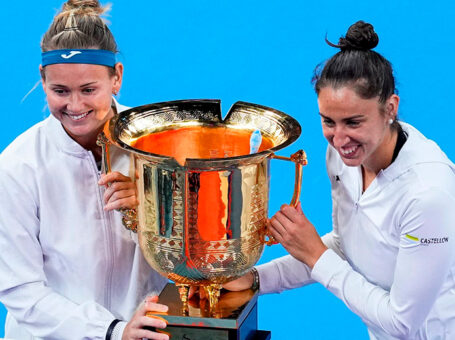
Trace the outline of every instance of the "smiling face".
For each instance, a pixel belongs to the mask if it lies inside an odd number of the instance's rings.
[[[49,65],[41,70],[44,76],[42,80],[50,112],[60,121],[66,131],[74,140],[87,149],[94,148],[97,136],[101,131],[105,122],[113,116],[112,103],[112,94],[119,91],[121,84],[123,67],[119,62],[115,67],[115,75],[111,74],[106,66],[86,64],[57,64]]]
[[[364,99],[358,96],[351,87],[345,86],[335,89],[327,85],[319,91],[318,102],[322,123],[323,133],[328,142],[335,148],[347,166],[357,166],[362,165],[368,169],[377,172],[390,164],[395,146],[396,132],[390,127],[389,119],[395,119],[399,100],[398,96],[393,95],[383,104],[379,103],[378,98]]]

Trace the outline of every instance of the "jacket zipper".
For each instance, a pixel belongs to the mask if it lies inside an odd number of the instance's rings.
[[[109,226],[112,225],[111,218],[112,212],[108,211],[109,212],[104,211],[103,193],[101,188],[98,184],[100,177],[100,173],[96,164],[93,154],[89,151],[88,152],[92,167],[95,173],[95,178],[97,179],[95,184],[98,188],[98,196],[99,208],[101,212],[102,220],[106,238],[106,262],[108,263],[106,272],[105,285],[104,305],[109,311],[111,307],[111,295],[113,275],[114,259],[114,246],[111,227],[110,229]]]

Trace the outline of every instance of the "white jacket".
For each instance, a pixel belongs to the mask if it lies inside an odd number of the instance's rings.
[[[107,328],[115,318],[129,320],[138,305],[147,294],[158,294],[168,280],[151,269],[144,259],[132,233],[123,227],[120,213],[103,211],[103,188],[97,185],[100,175],[93,155],[71,139],[52,115],[18,137],[0,156],[0,247],[2,254],[0,258],[0,300],[8,310],[4,337],[20,340],[35,339],[105,339]],[[124,154],[112,157],[118,161],[113,166],[114,170],[121,169],[128,176],[129,156]]]
[[[323,237],[323,241],[329,248],[316,263],[312,271],[305,265],[289,255],[259,267],[261,293],[277,292],[319,281],[338,297],[367,324],[371,339],[455,339],[455,167],[435,143],[427,139],[410,125],[402,123],[403,129],[409,136],[392,165],[379,173],[366,191],[362,194],[362,175],[359,167],[347,167],[333,148],[329,146],[327,156],[327,166],[332,188],[333,212],[333,231]]]

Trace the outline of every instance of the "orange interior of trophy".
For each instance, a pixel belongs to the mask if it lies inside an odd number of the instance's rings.
[[[141,137],[132,143],[131,146],[140,150],[156,154],[172,157],[180,164],[184,164],[186,158],[201,159],[226,158],[246,155],[250,154],[250,140],[253,130],[240,129],[224,126],[213,127],[203,126],[191,126],[189,127],[184,127],[152,133]],[[262,141],[258,151],[259,152],[272,148],[275,144],[268,138],[262,135]]]

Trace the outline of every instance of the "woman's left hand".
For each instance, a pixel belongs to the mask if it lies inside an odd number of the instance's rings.
[[[143,339],[168,340],[170,337],[168,332],[162,330],[167,326],[167,321],[153,313],[163,314],[168,312],[168,306],[158,303],[158,296],[148,296],[145,300],[139,307],[131,319],[127,324],[123,332],[122,340],[136,340]]]
[[[137,197],[136,186],[133,182],[130,177],[124,175],[119,172],[113,172],[106,174],[102,174],[98,184],[106,186],[106,189],[103,197],[105,204],[104,210],[111,210],[123,208],[130,208],[128,209],[136,208],[139,203]]]
[[[314,265],[327,248],[322,241],[315,228],[309,221],[304,214],[299,203],[296,208],[288,205],[283,205],[279,211],[274,215],[270,221],[269,228],[272,235],[292,256],[308,265],[312,269]]]

